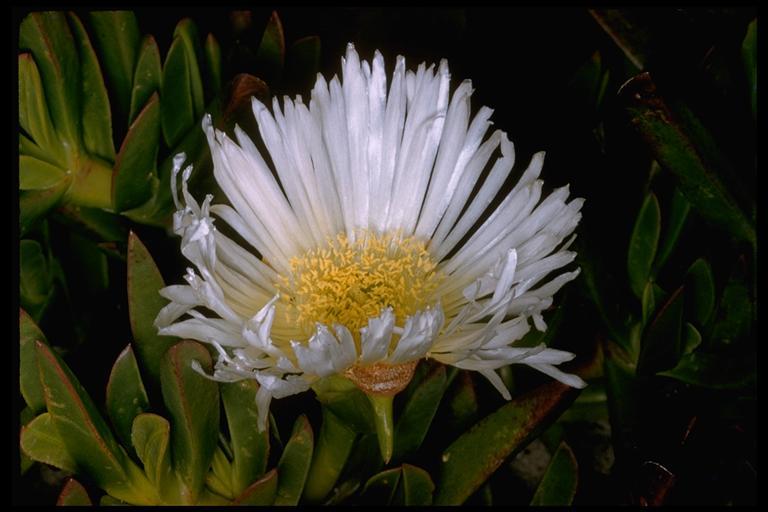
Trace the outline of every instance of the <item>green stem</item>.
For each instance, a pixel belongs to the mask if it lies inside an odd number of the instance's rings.
[[[349,428],[337,417],[325,407],[322,408],[323,419],[304,490],[303,497],[309,503],[320,503],[332,489],[342,470],[351,451],[352,446],[356,436],[355,432]]]
[[[367,394],[374,411],[374,417],[380,451],[385,464],[391,459],[393,451],[393,441],[394,433],[393,414],[392,409],[394,396],[390,395],[385,395]]]

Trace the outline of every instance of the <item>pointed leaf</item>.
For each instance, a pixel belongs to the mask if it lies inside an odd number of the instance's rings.
[[[129,124],[133,124],[139,114],[153,95],[160,92],[161,79],[162,75],[160,53],[156,42],[152,35],[145,36],[140,49],[134,75],[130,101]]]
[[[700,346],[702,341],[702,337],[698,330],[691,324],[686,322],[685,326],[684,339],[683,354],[689,354],[693,352]]]
[[[131,434],[135,417],[149,409],[149,402],[132,348],[129,344],[120,354],[114,364],[107,384],[106,395],[107,412],[118,437],[126,446],[131,446]]]
[[[159,379],[161,361],[166,351],[176,342],[176,338],[158,335],[154,322],[158,313],[165,305],[167,301],[160,296],[158,291],[165,286],[161,275],[151,256],[145,247],[135,234],[131,232],[128,241],[127,257],[128,261],[127,279],[129,316],[133,335],[139,361],[149,377],[155,380]]]
[[[173,487],[172,478],[171,458],[169,449],[170,425],[165,418],[151,413],[142,413],[135,417],[131,431],[131,442],[144,467],[145,472],[150,482],[158,489],[161,494],[169,494]]]
[[[749,87],[749,92],[753,117],[756,118],[757,106],[757,17],[749,23],[745,37],[742,44],[742,58]]]
[[[38,322],[53,294],[53,281],[46,257],[39,243],[34,240],[21,240],[19,246],[19,260],[20,264],[19,283],[20,305]]]
[[[118,242],[124,245],[128,236],[125,219],[112,213],[96,208],[87,208],[69,204],[60,206],[55,213],[55,220],[74,230],[82,233],[92,239],[98,240],[102,243],[107,242]]]
[[[257,68],[261,77],[268,83],[273,84],[280,80],[285,58],[285,44],[283,28],[281,21],[276,11],[273,11],[262,36],[256,55]]]
[[[637,15],[628,9],[590,9],[589,12],[622,51],[629,61],[639,70],[643,69],[648,59],[648,53],[651,39],[651,35],[646,27],[637,19]]]
[[[738,341],[747,337],[753,327],[753,302],[749,290],[744,282],[734,274],[729,280],[723,291],[718,305],[717,318],[708,344],[717,349],[730,346]]]
[[[655,311],[656,306],[655,303],[655,283],[652,281],[647,281],[643,291],[641,299],[642,315],[642,322],[644,326],[650,321],[651,317]]]
[[[273,469],[259,480],[255,482],[244,491],[239,497],[234,500],[233,504],[238,505],[273,505],[277,491],[278,479],[278,474],[277,469]]]
[[[478,489],[493,472],[509,457],[521,449],[532,439],[549,425],[578,395],[578,391],[564,384],[557,382],[550,382],[512,400],[479,422],[469,431],[461,436],[444,451],[442,458],[440,485],[434,502],[439,505],[461,504]]]
[[[135,65],[140,43],[140,33],[136,17],[132,11],[95,11],[90,13],[91,26],[109,87],[116,104],[120,120],[126,120],[129,110]]]
[[[756,381],[756,362],[753,354],[740,355],[709,353],[699,350],[692,353],[683,355],[676,366],[669,370],[657,374],[670,377],[685,383],[712,389],[739,389],[754,385]]]
[[[65,171],[44,161],[25,155],[19,155],[19,190],[39,190],[48,189],[56,186],[65,176]]]
[[[638,365],[638,375],[647,375],[671,368],[676,364],[682,352],[682,339],[681,335],[684,292],[681,286],[672,295],[665,305],[661,307],[657,315],[644,334]]]
[[[59,495],[56,506],[92,506],[92,503],[85,488],[76,480],[70,477]]]
[[[445,367],[441,365],[436,367],[418,387],[403,408],[395,427],[393,460],[398,460],[418,449],[426,436],[446,388],[446,376]]]
[[[309,471],[313,451],[314,437],[311,426],[305,415],[301,415],[295,422],[292,434],[282,454],[278,465],[279,483],[274,504],[293,506],[297,505],[302,494]]]
[[[155,92],[130,127],[117,156],[112,176],[112,200],[115,210],[119,212],[135,207],[147,201],[151,195],[153,178],[155,179],[155,170],[160,134],[160,111],[159,98]]]
[[[269,451],[269,435],[268,428],[261,432],[254,426],[258,423],[258,410],[256,400],[256,396],[259,386],[255,380],[247,379],[232,383],[221,383],[220,388],[230,434],[232,450],[234,458],[232,462],[232,482],[234,494],[239,495],[252,483],[262,476],[266,470]]]
[[[667,225],[664,238],[658,251],[654,265],[656,271],[660,270],[665,264],[675,247],[687,219],[688,213],[690,209],[690,204],[683,194],[675,187],[666,223]]]
[[[477,393],[469,371],[461,371],[458,376],[449,392],[448,399],[449,416],[447,429],[456,433],[465,431],[476,419],[478,410]]]
[[[77,148],[81,144],[80,107],[81,102],[80,81],[80,64],[76,46],[63,12],[36,12],[28,15],[21,23],[19,35],[19,48],[30,50],[39,70],[46,99],[52,120],[59,137],[70,147]]]
[[[60,143],[55,134],[38,68],[31,54],[22,52],[18,57],[19,117],[20,126],[33,138],[35,144],[41,148],[45,154],[53,154],[54,161],[64,161]]]
[[[646,284],[651,277],[651,268],[658,244],[660,229],[660,211],[658,201],[652,192],[645,199],[636,220],[630,240],[627,264],[630,286],[637,297],[641,298]]]
[[[80,20],[75,14],[70,12],[69,16],[80,60],[80,85],[82,97],[80,112],[83,134],[83,143],[87,152],[109,162],[115,161],[115,152],[112,131],[112,119],[109,99],[99,63],[87,33]]]
[[[101,497],[99,503],[100,506],[128,506],[128,504],[107,494]]]
[[[571,448],[563,441],[554,454],[535,492],[530,504],[534,506],[570,506],[576,493],[578,482],[578,465]]]
[[[31,459],[71,472],[77,471],[78,466],[76,462],[70,455],[63,440],[54,426],[50,413],[45,412],[22,428],[20,445],[22,449]]]
[[[168,147],[174,147],[194,123],[195,119],[195,107],[193,99],[192,77],[184,41],[180,36],[175,36],[167,55],[162,72],[161,95],[161,108],[162,130],[164,138]]]
[[[220,45],[214,36],[209,33],[206,39],[204,48],[207,74],[206,84],[211,95],[215,95],[220,92],[222,84],[222,58]]]
[[[402,472],[400,466],[389,470],[385,470],[371,477],[366,483],[362,491],[371,501],[380,504],[384,504],[388,505],[392,503],[399,484]]]
[[[710,317],[714,309],[715,301],[715,286],[711,268],[706,260],[699,257],[691,266],[688,270],[686,277],[686,284],[687,294],[693,314],[693,318],[698,325],[702,326],[706,324]]]
[[[308,36],[300,39],[294,42],[287,51],[286,60],[286,74],[287,80],[299,90],[310,89],[315,80],[320,67],[321,47],[321,42],[319,37],[315,36]]]
[[[20,374],[19,379],[21,393],[29,409],[35,414],[45,409],[45,403],[44,392],[41,383],[36,359],[35,342],[47,343],[45,336],[29,315],[21,308],[19,314]]]
[[[356,434],[327,407],[322,407],[323,418],[304,491],[304,499],[311,503],[321,502],[329,493],[338,479],[341,472],[349,456]]]
[[[204,97],[201,72],[199,64],[203,61],[203,52],[200,43],[199,33],[195,24],[190,18],[183,18],[177,25],[174,31],[174,38],[179,37],[183,43],[189,71],[189,75],[193,108],[193,115],[196,120],[203,115],[204,101]]]
[[[653,155],[660,165],[675,175],[682,193],[703,219],[726,230],[735,237],[755,244],[755,225],[746,216],[710,165],[723,166],[721,157],[713,156],[712,138],[690,112],[679,107],[674,114],[659,94],[649,73],[643,73],[633,78],[622,86],[620,94],[625,101],[631,122],[647,144]]]
[[[24,237],[35,223],[59,203],[68,189],[71,183],[71,179],[67,175],[66,177],[53,186],[42,190],[26,191],[21,191],[19,195],[19,236]]]
[[[195,503],[202,489],[218,440],[219,414],[219,394],[217,384],[193,370],[192,364],[195,360],[208,375],[212,372],[212,362],[209,352],[201,345],[191,341],[182,341],[170,348],[163,358],[161,369],[161,384],[164,401],[171,418],[171,438],[174,469],[185,485],[184,499],[190,504]]]
[[[433,494],[435,487],[429,474],[421,468],[407,464],[402,464],[402,473],[401,484],[403,488],[404,505],[409,506],[428,506],[432,504]]]
[[[318,400],[331,411],[350,428],[362,433],[375,431],[375,426],[373,418],[373,412],[370,402],[364,393],[348,379],[334,375],[319,380],[313,383],[312,387],[316,394]]]

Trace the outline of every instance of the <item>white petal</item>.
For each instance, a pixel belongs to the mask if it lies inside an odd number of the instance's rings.
[[[368,326],[360,329],[361,335],[361,344],[362,354],[360,360],[361,363],[366,364],[372,363],[385,358],[388,354],[395,319],[392,308],[385,308],[378,317],[369,319]]]

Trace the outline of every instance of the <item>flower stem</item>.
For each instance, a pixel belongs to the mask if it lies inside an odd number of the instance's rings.
[[[388,463],[392,456],[393,450],[394,427],[393,422],[393,403],[394,395],[367,394],[374,411],[374,418],[378,439],[381,456],[385,463]]]

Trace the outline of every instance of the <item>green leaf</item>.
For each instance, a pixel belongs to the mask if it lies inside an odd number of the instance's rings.
[[[535,492],[530,504],[534,506],[570,506],[576,493],[578,482],[578,465],[575,457],[571,449],[566,443],[562,442],[552,457],[544,475]]]
[[[300,90],[310,89],[315,80],[320,67],[321,49],[321,42],[319,37],[315,36],[309,36],[297,40],[288,48],[286,56],[286,80]]]
[[[729,346],[747,337],[753,326],[753,304],[748,287],[734,274],[724,288],[718,307],[717,318],[713,328],[709,343],[714,348],[721,348]]]
[[[686,322],[685,327],[683,351],[683,354],[690,354],[700,346],[702,341],[702,337],[698,330],[691,324]]]
[[[221,49],[219,43],[213,35],[209,33],[206,39],[204,48],[207,76],[206,84],[211,95],[215,95],[220,92],[222,84],[222,62]]]
[[[686,275],[686,283],[687,295],[690,302],[694,321],[701,326],[706,325],[714,309],[715,303],[715,288],[714,279],[711,268],[707,261],[702,258],[698,258],[689,268]]]
[[[148,101],[153,97],[155,93],[159,93],[162,75],[160,53],[156,42],[153,36],[148,35],[144,37],[139,54],[133,79],[133,84],[131,92],[129,118],[128,117],[129,124],[133,124],[139,114],[145,107]]]
[[[617,456],[623,456],[627,447],[632,446],[633,429],[637,422],[637,407],[635,369],[636,362],[631,360],[617,344],[604,340],[602,345],[604,354],[603,365],[608,409],[613,437]]]
[[[57,500],[56,506],[92,506],[92,503],[85,488],[76,480],[70,477],[61,492]]]
[[[102,506],[128,506],[128,504],[122,501],[107,494],[105,494],[100,498],[99,505]]]
[[[294,425],[292,434],[282,454],[277,467],[279,476],[279,483],[276,497],[274,505],[283,505],[294,506],[298,504],[306,482],[312,458],[314,443],[314,435],[310,424],[305,415],[300,415]]]
[[[90,296],[94,297],[101,293],[105,292],[109,287],[109,271],[106,254],[92,241],[76,232],[71,232],[69,238],[68,252],[76,259],[70,270],[78,273],[81,277],[80,283]]]
[[[263,477],[248,487],[239,497],[234,500],[233,504],[238,505],[272,505],[275,499],[278,483],[278,474],[277,469],[272,469]]]
[[[269,451],[269,434],[267,429],[261,432],[255,427],[258,423],[258,410],[256,402],[256,394],[259,388],[258,383],[250,378],[237,382],[220,384],[221,395],[224,405],[234,458],[232,462],[232,483],[234,494],[240,494],[252,483],[265,473]]]
[[[40,380],[36,359],[35,342],[47,343],[45,336],[25,310],[19,309],[19,349],[20,355],[19,380],[21,393],[27,405],[34,414],[44,410],[45,406],[44,392]]]
[[[118,437],[125,445],[130,446],[131,442],[134,418],[149,409],[148,397],[142,381],[138,366],[130,344],[120,353],[113,366],[107,385],[106,392],[106,402],[108,415]]]
[[[31,54],[23,53],[18,55],[19,121],[21,126],[32,138],[36,146],[40,147],[45,154],[52,154],[52,159],[56,162],[64,162],[61,145],[53,131],[53,127],[39,71]]]
[[[407,464],[402,464],[402,473],[401,484],[403,489],[404,505],[409,506],[428,506],[432,504],[433,494],[435,487],[429,474],[421,468]]]
[[[588,60],[583,63],[569,81],[568,87],[575,93],[576,98],[589,107],[591,111],[599,107],[598,96],[600,92],[603,73],[603,68],[601,55],[599,51],[595,51]]]
[[[631,122],[645,141],[657,162],[677,178],[680,190],[703,219],[726,230],[735,237],[755,244],[755,227],[741,209],[708,163],[722,160],[713,155],[712,138],[695,118],[683,108],[678,108],[676,116],[660,96],[649,73],[642,73],[624,84],[620,92],[626,103]]]
[[[317,503],[322,501],[329,493],[338,479],[341,472],[349,456],[356,434],[327,407],[322,407],[323,418],[304,491],[304,499],[310,503]]]
[[[232,488],[232,468],[227,456],[224,452],[220,444],[215,451],[212,459],[211,468],[206,477],[206,484],[207,488],[224,497],[230,500],[236,498]]]
[[[590,14],[623,52],[627,58],[638,70],[642,70],[647,62],[650,43],[652,37],[647,28],[637,19],[638,15],[627,9],[589,9]]]
[[[672,199],[667,221],[667,225],[664,238],[658,251],[654,265],[655,274],[664,266],[675,247],[687,219],[690,208],[690,204],[678,188],[675,188]]]
[[[125,220],[119,216],[98,208],[88,208],[69,204],[58,208],[55,215],[55,220],[101,243],[108,242],[114,242],[125,243],[128,236]]]
[[[162,393],[166,407],[171,417],[171,438],[174,469],[186,487],[183,496],[186,503],[191,504],[195,503],[202,489],[218,441],[219,413],[219,394],[217,384],[196,372],[191,366],[195,360],[208,375],[212,372],[212,362],[209,352],[201,345],[191,341],[181,341],[172,347],[165,353],[160,370]]]
[[[654,291],[655,283],[652,281],[647,281],[643,291],[641,299],[642,315],[642,321],[643,325],[646,325],[655,311],[655,289]]]
[[[80,83],[80,64],[74,41],[63,12],[32,12],[21,23],[19,35],[19,48],[30,50],[39,69],[46,100],[55,129],[62,141],[62,145],[75,149],[81,146],[80,106],[81,102]]]
[[[19,282],[20,304],[38,323],[53,294],[53,281],[46,257],[40,244],[34,240],[21,240],[19,246],[19,255],[20,267]]]
[[[638,298],[642,297],[643,291],[648,281],[652,278],[651,269],[658,245],[661,224],[659,204],[655,195],[651,192],[646,196],[637,218],[631,235],[628,253],[627,267],[631,289]]]
[[[449,391],[447,401],[449,413],[448,423],[445,428],[451,432],[463,432],[476,420],[478,409],[478,401],[477,393],[474,386],[470,372],[466,371],[460,371],[458,377]]]
[[[95,11],[90,13],[91,26],[107,79],[114,100],[121,120],[127,119],[129,110],[134,73],[140,42],[140,32],[135,14],[131,11]]]
[[[741,54],[749,87],[749,92],[753,117],[756,118],[757,112],[757,17],[749,23],[745,37],[742,44]]]
[[[130,460],[120,446],[116,442],[94,403],[71,372],[44,343],[36,342],[37,359],[47,407],[56,430],[66,445],[66,449],[79,470],[87,474],[103,489],[114,496],[136,504],[153,504],[158,502],[157,496],[148,487],[146,480],[141,472]]]
[[[82,125],[83,144],[87,152],[109,162],[113,162],[115,158],[115,152],[112,133],[112,119],[109,98],[104,83],[100,66],[87,33],[80,20],[75,14],[70,12],[69,15],[80,60],[80,85],[82,97],[80,114]]]
[[[262,38],[256,53],[256,61],[260,76],[268,83],[273,84],[279,82],[282,73],[285,57],[285,44],[283,28],[281,21],[276,11],[273,11],[263,33]]]
[[[647,375],[671,368],[676,364],[682,352],[682,338],[681,334],[684,299],[683,287],[679,287],[672,295],[665,305],[661,307],[657,315],[644,334],[637,370],[639,375]]]
[[[318,400],[331,411],[351,429],[363,433],[375,431],[372,407],[366,395],[348,379],[337,375],[333,375],[319,380],[312,384],[312,388],[315,392]]]
[[[683,355],[677,365],[671,369],[657,374],[670,377],[685,383],[712,389],[739,389],[754,385],[756,381],[756,362],[753,354],[730,354],[708,353],[699,350],[692,353]]]
[[[166,57],[162,72],[161,95],[161,110],[162,130],[164,138],[168,147],[174,147],[195,122],[195,107],[193,99],[192,74],[190,68],[184,41],[181,36],[175,36]]]
[[[19,236],[24,237],[36,222],[53,208],[58,205],[71,183],[71,179],[67,176],[52,187],[43,190],[27,191],[21,191],[19,195]]]
[[[54,426],[51,415],[46,412],[37,417],[22,428],[20,445],[23,451],[33,460],[47,464],[69,472],[76,472],[78,467],[76,462],[70,455],[63,440]]]
[[[124,211],[140,205],[150,198],[152,190],[152,182],[155,177],[155,170],[160,134],[160,114],[161,108],[157,94],[155,92],[130,127],[117,156],[112,176],[112,200],[115,211]]]
[[[558,382],[550,382],[514,399],[483,419],[449,446],[443,453],[439,488],[435,501],[437,505],[461,504],[478,489],[495,470],[509,457],[521,449],[531,440],[548,426],[578,395],[578,391]]]
[[[166,351],[176,342],[176,338],[158,335],[154,322],[160,310],[166,305],[166,300],[159,295],[158,291],[165,286],[161,275],[151,256],[145,247],[135,234],[131,232],[128,239],[127,260],[127,277],[128,303],[130,322],[139,361],[149,377],[155,380],[159,379],[161,361]]]
[[[362,493],[368,497],[372,502],[389,505],[394,500],[402,472],[400,467],[391,469],[385,470],[373,476],[368,480],[363,488]]]
[[[404,456],[416,451],[421,445],[430,427],[446,388],[446,376],[445,367],[441,365],[436,367],[432,371],[418,387],[403,408],[395,427],[393,460],[399,460]]]
[[[19,190],[42,190],[54,187],[64,179],[66,172],[62,169],[46,162],[30,156],[19,155]]]
[[[165,497],[171,495],[175,487],[172,477],[171,458],[169,447],[170,431],[170,424],[165,418],[151,413],[141,413],[134,418],[130,436],[131,442],[143,466],[148,479],[159,491]]]
[[[189,75],[193,108],[193,115],[196,120],[203,115],[204,103],[204,97],[201,72],[200,67],[198,63],[202,62],[203,56],[198,30],[194,22],[189,18],[183,18],[177,25],[174,31],[174,38],[179,37],[183,43],[189,71]]]

